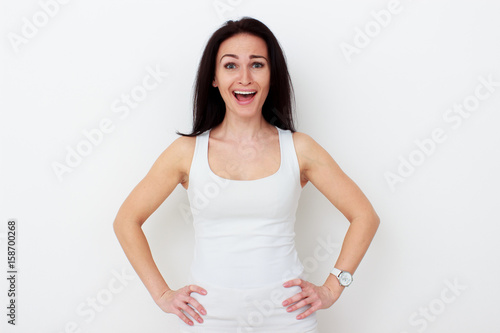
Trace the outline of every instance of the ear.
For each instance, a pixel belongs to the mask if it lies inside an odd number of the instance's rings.
[[[214,78],[213,82],[212,80],[212,85],[213,87],[217,87],[218,85],[216,79]]]

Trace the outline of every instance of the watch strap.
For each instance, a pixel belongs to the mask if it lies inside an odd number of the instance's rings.
[[[330,272],[338,278],[339,276],[342,272],[340,269],[334,268],[332,268],[334,269]]]

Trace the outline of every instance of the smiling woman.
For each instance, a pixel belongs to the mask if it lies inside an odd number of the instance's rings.
[[[215,75],[212,85],[218,88],[226,106],[226,112],[236,112],[240,109],[245,112],[241,116],[251,116],[261,112],[263,106],[269,92],[270,72],[267,57],[268,57],[266,44],[261,38],[248,34],[238,34],[224,41],[220,46],[217,56]],[[235,103],[239,106],[248,106],[244,108],[236,107]]]
[[[358,187],[340,168],[329,154],[308,135],[295,131],[292,113],[293,91],[284,55],[274,35],[262,22],[249,18],[244,18],[238,21],[229,21],[212,35],[202,56],[195,87],[192,132],[177,139],[163,152],[144,179],[137,185],[121,207],[114,222],[115,233],[132,265],[157,304],[163,311],[179,316],[180,332],[230,332],[317,333],[316,311],[330,307],[352,281],[352,275],[362,259],[378,227],[379,219],[370,203]],[[305,280],[304,268],[296,251],[294,239],[295,214],[302,189],[309,181],[334,205],[344,214],[351,224],[345,237],[337,263],[323,285],[317,286]],[[196,241],[188,285],[173,291],[164,280],[154,262],[141,226],[179,184],[186,188],[191,207]]]
[[[261,108],[263,118],[269,123],[284,129],[295,131],[292,112],[293,90],[284,54],[276,38],[269,28],[259,21],[247,18],[237,21],[229,21],[212,35],[207,44],[200,61],[195,86],[193,113],[193,129],[191,133],[182,135],[189,136],[196,136],[221,123],[225,116],[226,106],[225,92],[217,86],[216,76],[219,75],[220,79],[236,78],[241,74],[256,78],[259,82],[251,82],[255,85],[261,82],[265,75],[268,75],[268,91]],[[240,55],[230,49],[234,46],[238,46]],[[241,85],[238,90],[244,92],[250,89]],[[241,79],[248,81],[249,77],[242,77]]]

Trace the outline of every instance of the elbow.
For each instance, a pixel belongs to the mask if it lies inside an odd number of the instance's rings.
[[[117,219],[116,218],[112,224],[113,230],[115,234],[118,232],[119,227],[119,223]]]
[[[376,212],[372,209],[370,209],[355,217],[348,219],[351,224],[354,223],[363,225],[367,228],[371,228],[372,229],[377,230],[380,224],[380,218]]]
[[[127,242],[130,237],[130,229],[128,225],[124,219],[120,219],[116,218],[112,225],[113,225],[113,229],[115,236],[118,241],[122,246],[123,247]]]
[[[130,223],[129,222],[123,215],[124,214],[118,214],[115,219],[112,225],[115,235],[119,238],[127,228]]]
[[[120,236],[123,225],[122,221],[120,219],[116,218],[113,223],[112,225],[114,233],[118,237]]]
[[[114,233],[119,238],[125,233],[129,231],[134,230],[137,228],[141,228],[143,223],[144,223],[142,220],[138,219],[125,218],[125,217],[118,215],[115,219],[112,225]]]
[[[375,234],[380,224],[380,218],[377,213],[373,210],[371,211],[352,219],[351,221],[350,221],[352,225],[354,223],[361,226],[372,233]]]
[[[380,225],[380,218],[376,212],[374,211],[371,219],[374,230],[376,231]]]

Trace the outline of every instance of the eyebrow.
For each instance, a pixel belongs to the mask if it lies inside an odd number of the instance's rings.
[[[232,57],[236,59],[239,59],[239,56],[234,54],[225,54],[221,57],[220,62],[221,62],[224,57],[229,56],[227,57]],[[250,55],[249,57],[250,59],[261,58],[265,59],[268,63],[268,59],[266,57],[259,55]]]

